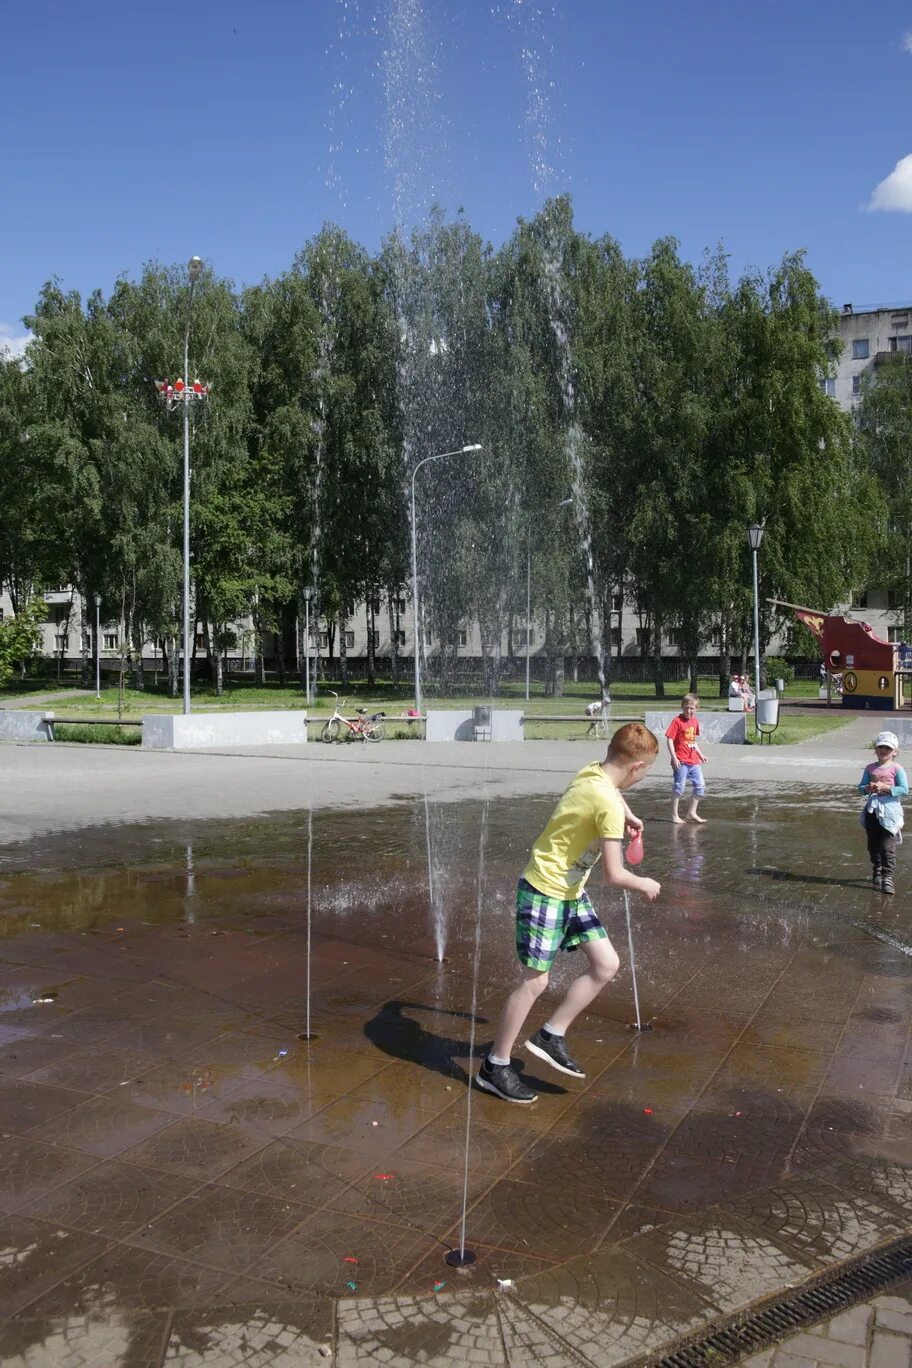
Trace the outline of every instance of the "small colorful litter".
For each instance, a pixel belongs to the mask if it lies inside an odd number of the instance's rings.
[[[389,1173],[383,1174],[376,1174],[375,1179],[379,1181],[388,1181],[393,1178],[393,1174]]]
[[[435,1282],[434,1287],[434,1291],[438,1292],[443,1289],[446,1285],[445,1280]]]
[[[345,1256],[343,1261],[350,1264],[358,1264],[359,1261],[357,1257],[351,1256]]]
[[[358,1284],[355,1282],[350,1280],[345,1284],[349,1289],[353,1291],[357,1289]]]
[[[646,1106],[643,1110],[645,1115],[654,1115],[654,1108]]]

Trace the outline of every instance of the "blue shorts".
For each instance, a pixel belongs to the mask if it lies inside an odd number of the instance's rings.
[[[584,889],[579,898],[566,900],[543,894],[522,878],[518,882],[516,902],[516,943],[519,960],[526,967],[543,972],[549,970],[559,950],[573,950],[585,942],[608,937],[587,894]]]
[[[693,797],[700,798],[705,795],[705,787],[702,770],[699,764],[690,765],[681,763],[674,773],[673,784],[673,794],[679,797],[683,795],[688,781],[692,784]]]

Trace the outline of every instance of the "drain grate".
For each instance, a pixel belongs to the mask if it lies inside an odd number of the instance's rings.
[[[652,1368],[719,1368],[720,1364],[734,1362],[746,1355],[758,1352],[797,1330],[816,1323],[880,1293],[893,1284],[912,1276],[912,1238],[905,1238],[889,1248],[867,1256],[814,1285],[788,1292],[749,1315],[737,1317],[698,1340],[692,1341],[658,1359],[648,1360]]]
[[[867,922],[853,922],[852,925],[857,929],[885,944],[886,944],[908,956],[912,957],[912,945],[900,938],[890,931]]]

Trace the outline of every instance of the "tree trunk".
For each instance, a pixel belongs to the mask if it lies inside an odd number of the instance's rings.
[[[80,622],[81,644],[80,684],[83,689],[88,689],[90,685],[90,665],[88,656],[89,648],[87,628],[87,615],[86,600],[84,596],[80,594]],[[95,635],[93,628],[93,636]]]
[[[375,620],[374,605],[372,595],[374,591],[370,588],[366,605],[367,645],[367,685],[372,688],[375,683],[376,668],[375,663]]]
[[[662,624],[661,620],[656,620],[653,625],[650,642],[651,646],[650,662],[656,699],[665,697],[665,689],[663,665],[661,650],[662,632]]]
[[[164,641],[167,665],[168,685],[168,695],[172,698],[177,698],[179,694],[179,682],[180,656],[177,636],[171,635]]]
[[[348,684],[348,670],[346,628],[347,617],[344,613],[340,613],[339,618],[339,645],[340,679],[344,687]]]
[[[394,598],[392,591],[388,591],[388,609],[390,640],[390,662],[392,682],[394,686],[398,685],[399,679],[399,637],[398,605]]]

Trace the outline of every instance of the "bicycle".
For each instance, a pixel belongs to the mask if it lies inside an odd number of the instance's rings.
[[[323,726],[320,739],[327,744],[340,739],[343,735],[364,741],[378,741],[384,739],[385,729],[382,712],[367,716],[367,710],[363,708],[356,709],[358,716],[353,723],[339,710],[346,704],[346,699],[339,700],[338,694],[334,691],[330,690],[336,700],[333,715]],[[343,723],[348,732],[342,731]]]

